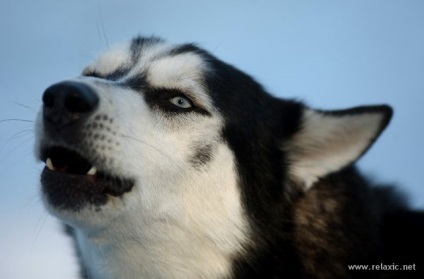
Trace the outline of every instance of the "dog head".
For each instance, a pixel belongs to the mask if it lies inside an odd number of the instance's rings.
[[[250,77],[192,44],[173,45],[156,38],[135,38],[129,43],[105,53],[83,70],[81,76],[52,85],[44,91],[42,108],[37,119],[37,157],[47,164],[41,175],[42,191],[45,203],[52,214],[79,230],[91,232],[113,228],[125,235],[141,236],[152,239],[168,230],[174,234],[190,232],[192,241],[206,239],[230,254],[240,249],[249,237],[253,225],[251,219],[270,219],[275,211],[289,202],[288,193],[295,191],[307,191],[316,181],[353,163],[368,149],[389,122],[392,110],[386,106],[371,106],[335,111],[314,110],[297,101],[278,99],[270,95]]]

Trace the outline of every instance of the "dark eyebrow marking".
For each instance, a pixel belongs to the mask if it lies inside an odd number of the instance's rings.
[[[146,90],[150,88],[149,84],[148,84],[146,75],[145,73],[141,73],[130,77],[123,82],[122,85],[127,86],[136,91]]]
[[[138,61],[140,59],[141,53],[146,47],[149,47],[156,44],[162,43],[165,41],[157,37],[152,36],[150,37],[143,37],[139,36],[132,39],[130,47],[131,55],[131,59],[132,65],[135,65]]]
[[[203,52],[194,44],[190,43],[188,44],[184,44],[177,46],[169,51],[168,54],[170,56],[174,56],[187,53],[201,54]]]
[[[115,81],[122,78],[127,75],[138,62],[140,60],[143,49],[147,48],[156,44],[165,42],[161,39],[153,36],[151,37],[144,37],[138,36],[131,40],[130,47],[130,63],[124,64],[119,67],[111,72],[106,74],[102,74],[95,70],[85,70],[82,74],[83,76],[94,77],[109,80]]]
[[[94,70],[83,71],[82,76],[93,77],[104,79],[108,80],[115,81],[123,77],[128,74],[131,70],[131,67],[123,66],[121,66],[113,71],[113,72],[105,74],[101,74],[98,72]]]

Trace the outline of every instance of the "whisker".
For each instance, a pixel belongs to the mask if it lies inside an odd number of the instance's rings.
[[[151,144],[139,139],[126,135],[122,134],[121,136],[125,138],[127,138],[141,143],[151,148],[156,151],[160,154],[164,155],[167,159],[173,160],[174,159],[160,149]]]
[[[25,108],[30,110],[34,112],[36,112],[36,111],[35,109],[31,107],[18,102],[12,101],[13,104],[14,102],[14,104]]]
[[[18,142],[12,146],[10,146],[6,151],[6,144],[2,145],[0,150],[3,154],[2,158],[3,157],[6,158],[11,156],[11,154],[13,154],[15,155],[11,157],[17,159],[17,156],[16,156],[18,148],[28,147],[27,143],[30,141],[34,140],[34,139],[31,135],[31,137],[21,140],[23,141]],[[25,155],[26,156],[27,156],[32,153],[32,152]],[[0,161],[0,164],[4,162]],[[11,144],[12,143],[8,144],[11,145]]]
[[[8,156],[14,152],[15,152],[16,148],[17,148],[24,145],[28,139],[32,139],[32,129],[28,129],[16,133],[14,134],[10,137],[6,139],[2,138],[0,138],[1,142],[0,147],[0,152],[3,153],[4,151],[4,156]],[[11,150],[7,150],[12,144],[12,140],[16,140],[23,137],[27,137],[30,136],[29,138],[25,138],[25,142],[18,143],[20,144],[16,146],[14,144]]]
[[[34,121],[33,120],[21,119],[17,119],[11,118],[9,119],[4,119],[0,120],[0,124],[2,122],[9,122],[13,121],[22,122],[34,123]]]
[[[105,42],[108,49],[110,49],[109,43],[107,38],[104,25],[103,16],[99,0],[97,0],[97,4],[99,17],[100,21],[100,27],[102,32],[103,38]]]
[[[26,207],[24,208],[32,209],[40,206],[40,205],[42,201],[42,197],[41,199],[40,195],[33,195],[27,199],[24,205]]]
[[[45,223],[49,216],[47,212],[43,212],[42,216],[39,218],[34,228],[34,233],[35,233],[33,241],[32,246],[34,246],[43,228]]]
[[[31,133],[32,135],[33,129],[25,129],[27,130],[23,130],[16,133],[11,136],[7,139],[6,138],[5,144],[6,144],[10,141],[16,138],[19,138],[21,136],[27,135]]]

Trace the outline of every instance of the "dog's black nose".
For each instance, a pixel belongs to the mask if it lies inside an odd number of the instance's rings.
[[[44,106],[43,109],[43,114],[44,120],[53,125],[59,127],[77,122],[79,120],[91,114],[97,106],[99,102],[99,98],[92,88],[85,84],[73,81],[65,81],[53,85],[46,89],[42,98]]]

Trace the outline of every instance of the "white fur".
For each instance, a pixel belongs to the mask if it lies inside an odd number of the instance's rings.
[[[211,101],[203,91],[201,77],[206,66],[194,54],[185,54],[169,58],[162,58],[149,64],[166,46],[162,46],[143,53],[147,56],[127,76],[135,75],[139,71],[148,71],[150,83],[156,85],[187,90],[211,113],[212,117],[193,114],[184,114],[168,117],[159,111],[148,107],[140,93],[117,85],[113,82],[94,78],[81,77],[76,80],[87,84],[97,92],[100,98],[99,107],[87,122],[93,122],[96,116],[104,114],[113,119],[107,126],[97,132],[105,135],[109,141],[102,142],[104,149],[90,138],[80,144],[91,144],[91,148],[97,156],[93,159],[98,170],[136,179],[135,187],[120,198],[112,197],[99,211],[94,208],[86,207],[77,212],[53,208],[46,204],[51,212],[65,222],[76,228],[78,244],[84,260],[94,279],[133,278],[219,278],[229,275],[232,256],[242,251],[242,247],[247,240],[249,230],[241,204],[233,154],[219,136],[223,123],[217,111],[211,107]],[[128,46],[102,58],[87,68],[103,73],[109,73],[128,60]],[[211,161],[201,168],[195,168],[190,162],[197,146],[211,146],[213,150]],[[48,141],[42,134],[42,124],[38,121],[40,141]]]
[[[363,154],[379,132],[383,117],[383,113],[365,113],[339,116],[326,114],[310,109],[304,111],[303,122],[303,128],[294,138],[287,149],[290,153],[293,164],[292,174],[297,181],[301,181],[307,189],[313,185],[318,179],[328,174],[339,170],[355,161]]]
[[[156,60],[149,64],[148,71],[148,79],[149,83],[155,86],[168,88],[183,87],[194,85],[202,81],[204,71],[206,66],[202,58],[192,53],[185,53],[179,55],[170,57],[166,56]]]
[[[103,55],[97,58],[92,64],[85,68],[83,72],[86,73],[91,71],[96,70],[99,74],[106,75],[112,72],[116,69],[123,65],[131,65],[131,58],[130,45],[131,44],[127,43],[111,49]]]
[[[219,162],[215,161],[209,172],[200,172],[191,177],[182,178],[181,183],[170,185],[148,185],[144,192],[150,192],[154,188],[167,188],[171,186],[176,189],[167,193],[162,189],[143,197],[139,192],[128,198],[127,206],[131,208],[126,214],[115,219],[104,228],[91,230],[80,230],[78,234],[78,240],[83,252],[83,257],[97,274],[95,278],[218,278],[228,273],[230,266],[229,258],[241,250],[240,242],[244,241],[246,232],[244,219],[240,217],[241,211],[238,192],[234,187],[232,168],[228,169]],[[228,157],[231,162],[232,156],[226,147],[222,146],[216,155],[220,158]],[[201,184],[196,181],[209,181]],[[214,176],[218,173],[222,174],[218,177]]]

